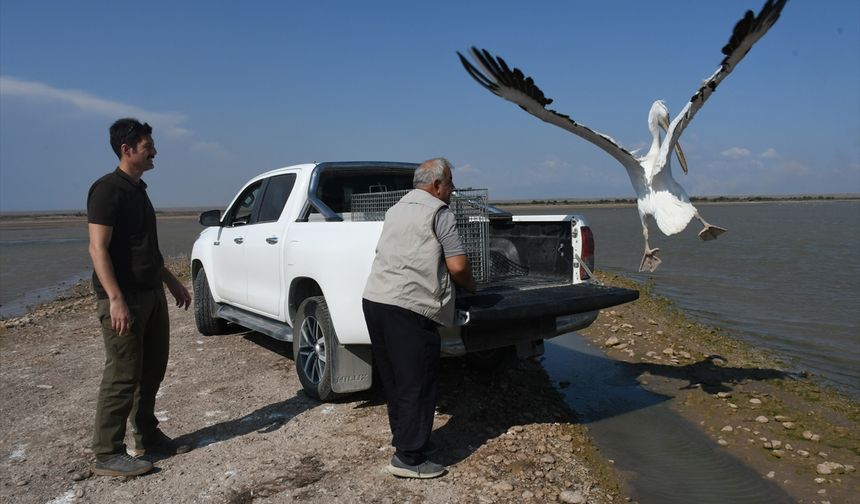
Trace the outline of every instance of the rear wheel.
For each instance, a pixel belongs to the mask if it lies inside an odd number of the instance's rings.
[[[299,307],[294,326],[295,330],[293,344],[295,369],[305,391],[309,396],[324,401],[331,400],[338,395],[331,390],[331,358],[336,340],[334,329],[324,296],[316,296],[305,299]]]
[[[214,300],[210,291],[205,271],[201,268],[193,281],[194,299],[194,308],[195,320],[198,331],[202,334],[208,336],[226,333],[227,321],[218,317],[217,314],[218,307]]]

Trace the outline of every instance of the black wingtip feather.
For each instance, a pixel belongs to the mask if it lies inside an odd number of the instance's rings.
[[[485,76],[475,67],[458,51],[457,52],[461,63],[469,74],[478,84],[492,92],[495,94],[498,87],[495,83],[491,81]]]
[[[762,35],[779,19],[781,12],[788,0],[768,0],[764,5],[757,16],[750,10],[746,11],[744,17],[736,23],[731,36],[727,44],[723,47],[721,51],[725,56],[722,64],[726,64],[728,60],[740,46],[748,36],[760,33]]]
[[[500,86],[518,90],[523,92],[543,106],[549,105],[553,100],[545,97],[543,93],[534,83],[533,79],[527,76],[518,68],[511,68],[501,57],[493,56],[489,51],[472,46],[470,50],[473,57],[490,76],[485,75],[462,54],[458,50],[457,54],[461,63],[474,80],[495,94],[499,94],[498,90]]]

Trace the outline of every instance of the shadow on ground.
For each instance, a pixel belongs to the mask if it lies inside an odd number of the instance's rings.
[[[557,381],[568,401],[577,412],[581,421],[586,422],[600,421],[667,401],[673,397],[644,389],[638,378],[647,376],[668,378],[680,382],[679,390],[700,387],[707,393],[730,392],[739,384],[750,381],[785,380],[799,378],[796,374],[776,369],[737,367],[730,366],[726,359],[715,355],[711,355],[699,361],[684,365],[676,365],[656,363],[631,363],[608,358],[598,349],[589,345],[579,335],[564,335],[547,344],[547,352],[543,362],[545,368]]]

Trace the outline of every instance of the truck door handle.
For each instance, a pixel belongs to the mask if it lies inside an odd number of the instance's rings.
[[[244,238],[240,237],[235,237],[233,241],[237,244],[241,244],[244,242]]]
[[[275,244],[278,242],[278,238],[274,236],[270,237],[267,237],[265,241],[270,244]]]

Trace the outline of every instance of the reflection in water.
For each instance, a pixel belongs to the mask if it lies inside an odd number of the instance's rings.
[[[570,405],[588,425],[591,436],[604,454],[615,461],[616,467],[630,476],[631,495],[642,504],[732,503],[739,504],[794,502],[775,485],[765,480],[737,460],[717,448],[710,439],[670,409],[665,402],[672,398],[644,390],[635,378],[642,370],[629,364],[608,359],[576,333],[570,333],[547,342],[544,366],[553,381],[571,382],[570,386],[561,391]],[[648,369],[653,374],[660,374],[660,370]]]

